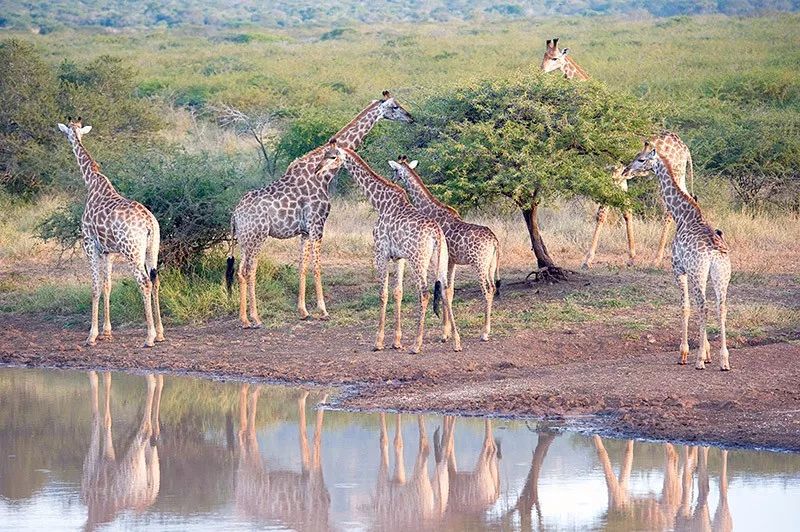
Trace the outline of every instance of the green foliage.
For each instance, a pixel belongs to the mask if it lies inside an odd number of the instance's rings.
[[[290,161],[327,142],[344,124],[340,118],[319,112],[309,111],[293,121],[279,142],[279,148],[287,157]]]
[[[182,270],[190,269],[193,261],[207,251],[229,238],[230,214],[243,193],[261,183],[263,178],[256,165],[205,152],[191,153],[168,147],[142,147],[112,157],[102,169],[125,197],[138,201],[151,210],[159,222],[161,231],[161,247],[160,262]],[[85,200],[83,195],[77,195],[72,203],[47,218],[40,227],[39,234],[46,239],[55,239],[63,248],[71,248],[80,240],[80,218]]]
[[[483,206],[501,197],[509,198],[522,208],[529,206],[533,196],[542,201],[557,196],[581,194],[607,204],[623,206],[627,198],[613,182],[608,167],[632,156],[641,144],[641,140],[654,132],[653,110],[630,97],[611,92],[598,82],[572,83],[557,76],[536,73],[518,73],[507,79],[472,83],[432,99],[423,106],[415,144],[423,148],[439,194],[448,202],[467,207]]]

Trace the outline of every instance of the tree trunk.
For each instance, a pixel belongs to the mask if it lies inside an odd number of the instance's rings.
[[[566,279],[566,271],[559,267],[550,256],[545,244],[539,227],[538,218],[538,210],[539,206],[538,191],[535,191],[530,204],[529,208],[522,209],[523,217],[527,227],[533,251],[537,261],[537,270],[531,272],[528,277],[534,276],[535,281],[543,280],[552,281],[562,280]]]

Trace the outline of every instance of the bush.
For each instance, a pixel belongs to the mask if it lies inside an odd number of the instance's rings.
[[[191,154],[178,149],[168,150],[140,147],[111,159],[103,169],[120,193],[145,205],[159,221],[161,232],[161,245],[160,262],[185,271],[191,269],[193,261],[228,238],[231,211],[246,190],[253,188],[264,180],[254,161],[240,163],[227,157],[205,153]],[[86,197],[81,194],[69,205],[46,219],[39,228],[41,238],[56,240],[63,248],[70,248],[80,240],[80,221]]]

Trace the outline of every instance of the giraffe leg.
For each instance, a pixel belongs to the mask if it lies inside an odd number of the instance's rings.
[[[481,341],[488,341],[491,330],[491,312],[493,300],[495,292],[494,277],[489,263],[485,265],[477,264],[478,274],[485,301],[484,320],[484,330],[481,336]]]
[[[381,306],[375,344],[373,350],[379,351],[384,349],[384,342],[386,310],[388,299],[388,290],[389,280],[388,265],[386,259],[382,257],[376,257],[376,268],[379,279],[381,283],[380,294]]]
[[[84,249],[90,264],[92,279],[92,299],[91,322],[90,332],[85,344],[89,346],[94,346],[99,333],[98,326],[99,302],[102,286],[101,274],[102,266],[102,258],[93,239],[85,238],[83,243]]]
[[[727,300],[727,290],[730,279],[730,263],[719,259],[712,264],[710,273],[715,293],[717,306],[717,312],[720,324],[720,339],[721,343],[720,352],[720,369],[723,371],[729,371],[730,367],[726,336]]]
[[[297,308],[301,320],[305,320],[309,318],[309,313],[307,310],[305,301],[306,287],[307,268],[311,251],[311,245],[307,236],[301,236],[300,241],[300,254],[299,277],[298,299]]]
[[[688,327],[691,310],[690,305],[688,279],[686,274],[676,275],[677,283],[681,291],[682,329],[682,337],[680,349],[680,365],[686,365],[689,353],[688,334]]]
[[[247,280],[249,303],[249,313],[252,324],[251,328],[261,328],[262,325],[257,308],[256,291],[256,277],[258,261],[258,257],[254,254],[250,259],[250,262],[248,270],[249,275]]]
[[[156,331],[156,335],[155,342],[162,342],[165,340],[164,333],[164,329],[161,317],[160,306],[160,277],[156,275],[152,288],[152,299],[154,320]]]
[[[627,266],[633,266],[635,263],[636,252],[635,247],[635,243],[632,224],[632,213],[629,209],[623,212],[623,217],[625,222],[626,230],[626,234],[628,246],[628,250],[629,258],[627,262]]]
[[[596,250],[599,240],[601,228],[606,219],[607,214],[605,206],[601,205],[598,209],[596,216],[596,223],[590,247],[582,264],[582,269],[589,269],[594,259]]]
[[[455,263],[450,261],[448,265],[448,284],[444,294],[444,299],[449,299],[452,303],[452,298],[454,294],[454,287]],[[443,321],[443,327],[442,342],[448,342],[452,334],[452,327],[453,325],[447,312],[444,312],[442,317]]]
[[[396,273],[394,290],[395,316],[395,334],[392,348],[398,350],[402,349],[402,316],[403,282],[405,266],[405,259],[399,259],[396,263]]]
[[[147,328],[147,337],[142,347],[150,347],[154,346],[156,335],[157,337],[153,316],[151,303],[152,297],[152,284],[148,272],[143,269],[142,266],[136,266],[136,262],[134,262],[134,275],[142,296],[143,303]]]
[[[242,327],[246,329],[251,327],[251,323],[247,316],[247,299],[249,272],[248,270],[249,258],[251,254],[242,246],[241,250],[240,263],[237,272],[239,291],[239,316]]]
[[[698,323],[700,330],[700,338],[695,365],[695,369],[701,370],[705,368],[705,363],[710,361],[710,348],[707,336],[707,319],[706,296],[706,285],[707,267],[696,276],[690,276],[689,280],[690,287],[696,303],[698,312]]]
[[[425,319],[426,311],[429,299],[428,286],[427,280],[423,272],[419,268],[415,268],[414,271],[418,294],[418,302],[417,331],[414,345],[410,351],[415,354],[420,353],[423,340]],[[449,308],[446,295],[442,298],[446,313]]]
[[[452,302],[453,298],[453,293],[452,291],[448,293],[448,297],[443,298],[444,313],[448,316],[452,327],[453,345],[454,351],[458,352],[462,350],[460,336],[454,318]],[[454,283],[452,279],[449,282],[448,289],[452,289]],[[424,293],[427,295],[427,286]],[[424,308],[423,310],[423,316],[424,314]]]
[[[318,238],[312,241],[312,257],[314,269],[314,276],[315,290],[317,305],[317,309],[320,314],[320,319],[325,320],[329,319],[329,316],[324,299],[323,288],[321,274],[321,253],[322,239]]]
[[[113,264],[112,255],[108,254],[102,254],[102,260],[103,297],[104,307],[104,315],[103,338],[105,340],[112,340],[112,330],[110,318],[110,299],[112,270]]]
[[[664,253],[669,233],[670,228],[672,224],[672,216],[665,212],[663,219],[662,231],[660,237],[657,253],[656,257],[654,261],[654,266],[660,266],[662,262],[664,257]]]

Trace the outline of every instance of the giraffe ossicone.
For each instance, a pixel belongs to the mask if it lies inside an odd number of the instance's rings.
[[[130,264],[142,296],[148,332],[143,346],[150,347],[156,342],[164,340],[164,330],[160,314],[159,292],[160,284],[157,269],[160,240],[160,227],[154,215],[140,203],[128,199],[119,194],[106,176],[101,173],[97,164],[82,144],[82,136],[91,131],[92,126],[83,126],[80,116],[77,120],[68,119],[68,124],[59,123],[58,128],[65,134],[75,155],[87,188],[87,199],[81,222],[83,247],[90,264],[92,276],[92,308],[90,333],[86,341],[86,345],[94,345],[99,335],[98,325],[99,299],[102,293],[104,301],[104,317],[103,338],[111,340],[110,297],[113,260],[115,255],[122,255]]]

